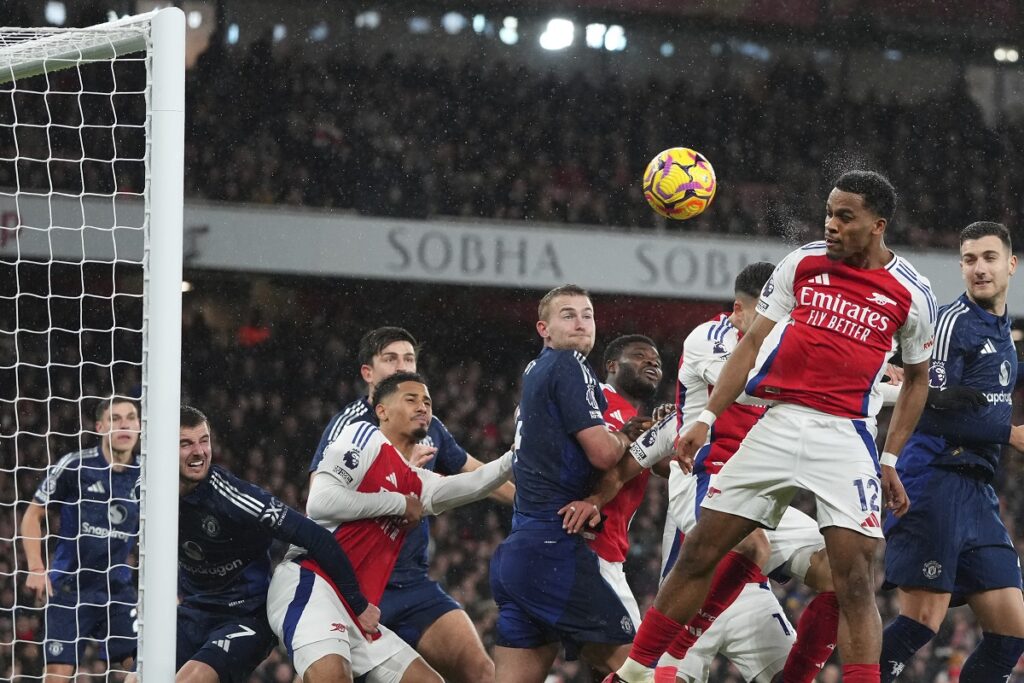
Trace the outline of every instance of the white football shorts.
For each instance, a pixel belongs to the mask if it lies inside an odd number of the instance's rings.
[[[272,628],[289,653],[298,675],[301,679],[307,668],[319,659],[330,654],[339,655],[349,662],[354,678],[368,673],[367,683],[398,683],[406,669],[419,655],[393,632],[381,625],[379,638],[370,642],[366,639],[331,585],[321,577],[291,561],[284,561],[275,569],[268,592],[267,615]]]
[[[640,627],[641,617],[638,604],[628,584],[623,568],[623,563],[617,562],[611,562],[599,557],[599,568],[601,576],[609,583],[622,603],[633,622],[634,631]]]
[[[791,404],[781,404],[771,407],[748,433],[738,450],[717,475],[714,485],[709,488],[702,507],[745,517],[771,529],[777,528],[798,488],[807,490],[816,496],[818,528],[836,526],[853,530],[870,537],[881,538],[881,490],[876,445],[874,420],[840,418],[812,409]]]

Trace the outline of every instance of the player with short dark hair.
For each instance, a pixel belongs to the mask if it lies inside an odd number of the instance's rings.
[[[551,290],[541,300],[536,328],[545,345],[541,353],[524,371],[522,397],[516,423],[515,452],[516,501],[511,534],[493,554],[490,575],[492,590],[499,609],[497,646],[495,650],[496,678],[501,683],[531,683],[544,681],[561,645],[565,645],[567,659],[580,655],[598,670],[614,669],[625,655],[634,632],[633,620],[616,592],[602,576],[598,556],[579,535],[566,534],[559,510],[586,496],[597,474],[615,465],[639,431],[636,420],[628,420],[621,431],[613,431],[602,417],[609,404],[586,357],[594,347],[595,329],[594,307],[586,291],[572,284]]]
[[[377,425],[365,421],[350,423],[326,449],[314,475],[307,503],[307,513],[320,525],[329,528],[352,561],[362,589],[371,601],[382,597],[403,546],[407,532],[418,530],[422,515],[433,514],[480,499],[508,480],[511,469],[511,453],[470,472],[442,476],[425,469],[410,467],[408,461],[427,433],[432,421],[431,396],[421,377],[413,373],[397,373],[377,383],[373,405]],[[365,676],[373,683],[440,683],[441,677],[405,642],[382,623],[380,637],[369,641],[355,634],[350,612],[323,581],[319,563],[293,547],[275,571],[269,594],[268,614],[298,672],[307,683],[350,681],[353,676]],[[462,643],[451,641],[448,646],[456,650]]]
[[[29,569],[26,587],[46,602],[44,655],[46,663],[46,683],[73,678],[88,639],[103,643],[101,655],[130,669],[136,650],[137,595],[129,556],[136,545],[139,527],[139,467],[136,451],[141,428],[138,406],[132,398],[114,396],[96,403],[94,431],[101,437],[100,445],[65,455],[51,467],[21,519],[21,537]],[[45,558],[43,528],[49,506],[60,507],[59,534],[49,567]]]
[[[742,393],[773,406],[744,436],[734,456],[722,467],[704,499],[700,519],[685,539],[680,556],[643,621],[625,664],[607,680],[637,683],[653,680],[653,667],[706,600],[717,563],[739,542],[759,527],[776,528],[798,489],[809,490],[816,498],[818,523],[827,547],[840,614],[839,647],[843,656],[843,679],[849,683],[878,683],[882,625],[874,599],[873,561],[881,536],[881,502],[899,516],[907,510],[906,494],[892,465],[915,426],[928,395],[927,369],[936,312],[929,282],[884,244],[884,235],[897,199],[889,181],[875,172],[853,171],[839,177],[826,202],[824,240],[799,247],[782,260],[762,291],[755,318],[722,368],[706,407],[677,442],[677,456],[688,469],[716,420]],[[877,386],[898,341],[904,361],[904,376],[881,459],[875,446],[875,417],[884,400]]]
[[[326,577],[358,618],[361,628],[370,633],[376,630],[380,610],[364,598],[349,560],[329,532],[261,488],[239,478],[213,463],[213,438],[207,416],[194,407],[183,405],[180,410],[179,447],[179,604],[177,616],[177,683],[243,682],[265,658],[274,644],[274,635],[267,620],[266,607],[271,570],[270,547],[274,539],[301,546],[319,562]]]
[[[894,681],[913,654],[935,636],[954,597],[967,602],[983,627],[984,637],[962,667],[961,683],[1007,680],[1024,651],[1024,603],[1018,552],[999,514],[999,499],[991,484],[998,466],[1003,443],[1024,451],[1024,426],[1011,426],[1012,398],[1018,364],[1006,303],[1009,280],[1018,265],[1007,228],[996,222],[975,222],[963,229],[960,236],[960,265],[967,290],[956,301],[940,309],[930,368],[932,391],[941,395],[969,388],[980,394],[983,404],[944,411],[931,399],[914,433],[898,460],[896,467],[912,506],[904,517],[886,519],[885,587],[898,587],[901,614],[883,632],[882,681]]]
[[[381,600],[382,622],[423,655],[424,659],[450,680],[457,682],[490,683],[494,666],[465,610],[428,575],[429,520],[424,519],[406,537],[386,590]],[[327,448],[348,425],[363,422],[379,425],[373,403],[377,387],[382,381],[398,372],[416,372],[419,344],[410,332],[400,327],[382,327],[368,331],[359,342],[360,376],[367,386],[367,395],[351,403],[333,417],[323,432],[309,468],[311,481]],[[466,452],[437,417],[433,416],[426,434],[417,448],[411,452],[413,465],[446,475],[474,471],[484,464]],[[503,502],[510,502],[515,488],[507,482],[493,496]]]

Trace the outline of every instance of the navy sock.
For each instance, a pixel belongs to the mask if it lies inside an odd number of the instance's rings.
[[[959,679],[961,683],[994,683],[1008,680],[1018,660],[1024,652],[1024,639],[985,632],[982,640],[964,664]]]
[[[916,652],[934,637],[936,633],[926,626],[910,618],[900,615],[884,629],[883,634],[882,651],[880,660],[881,672],[881,683],[893,683],[902,671],[907,661],[911,659]]]

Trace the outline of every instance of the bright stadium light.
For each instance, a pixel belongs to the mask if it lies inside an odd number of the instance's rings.
[[[667,58],[672,56],[675,52],[675,48],[673,43],[665,41],[660,47],[659,51],[662,56]]]
[[[473,31],[479,34],[484,32],[487,23],[485,15],[478,14],[473,16],[472,23]]]
[[[282,23],[279,23],[274,25],[272,32],[272,39],[274,43],[279,43],[285,39],[287,35],[287,29],[286,25]]]
[[[994,50],[994,57],[996,61],[1002,62],[1007,61],[1007,51],[1005,48],[999,47]]]
[[[608,29],[604,37],[604,46],[607,51],[621,51],[625,49],[627,42],[623,27],[618,25],[611,25]]]
[[[200,27],[202,24],[202,13],[196,10],[188,11],[187,17],[187,21],[189,28],[195,29]]]
[[[545,30],[541,35],[539,39],[539,44],[543,49],[553,51],[565,49],[571,46],[574,40],[575,26],[571,20],[559,18],[550,19]]]
[[[379,12],[372,10],[371,10],[358,13],[355,18],[355,24],[356,28],[363,28],[371,30],[376,29],[381,25],[381,16]]]
[[[444,14],[441,20],[442,28],[450,35],[455,35],[461,32],[467,26],[468,22],[465,16],[457,12],[452,11]]]
[[[190,281],[184,280],[181,283],[181,292],[184,293],[190,292],[194,289],[193,285]]]
[[[409,31],[414,34],[425,34],[430,32],[431,28],[430,20],[425,17],[415,16],[408,20],[407,26]]]
[[[63,26],[66,21],[66,6],[64,2],[54,1],[49,1],[45,7],[45,18],[50,24],[58,26]]]
[[[518,28],[518,19],[512,16],[508,16],[503,19],[502,27],[499,32],[499,38],[505,45],[515,45],[519,41]]]
[[[1015,49],[1011,48],[1006,50],[1006,61],[1016,63],[1019,59],[1019,52]]]
[[[228,26],[226,34],[226,39],[227,43],[233,45],[239,43],[240,32],[238,24],[233,23]]]
[[[322,42],[326,40],[329,34],[329,26],[325,21],[321,21],[309,29],[309,39],[313,42]]]
[[[592,23],[585,26],[585,42],[588,47],[596,49],[601,49],[604,45],[605,34],[607,29],[606,24],[597,23]]]

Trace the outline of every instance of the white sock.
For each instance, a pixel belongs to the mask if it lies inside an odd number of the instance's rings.
[[[628,657],[616,673],[625,681],[629,683],[653,683],[654,679],[654,670],[639,663]]]

